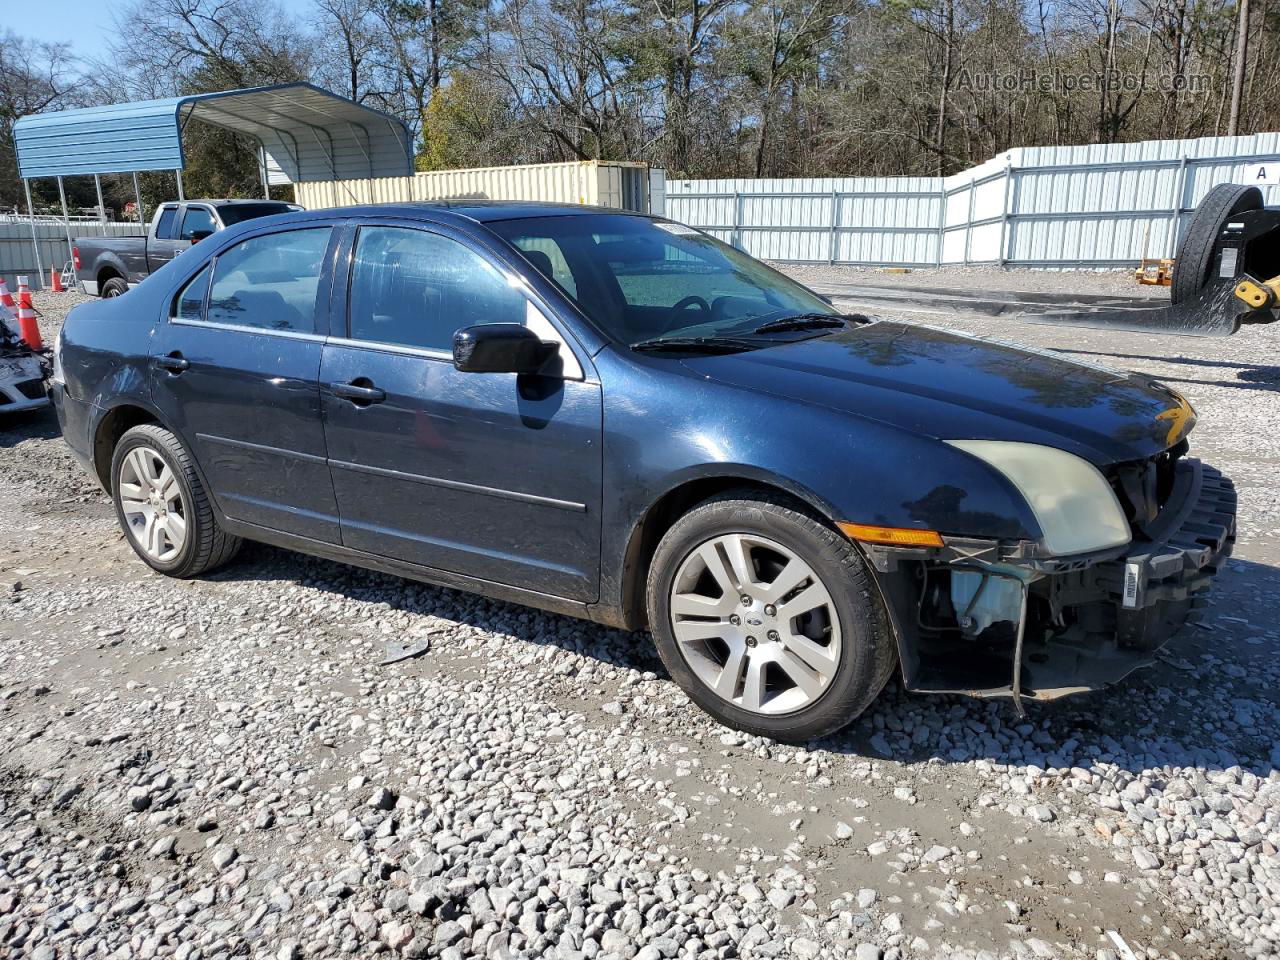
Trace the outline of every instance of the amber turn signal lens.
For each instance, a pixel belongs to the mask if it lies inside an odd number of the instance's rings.
[[[841,522],[837,524],[840,530],[852,539],[863,542],[908,547],[932,547],[939,548],[945,546],[942,538],[936,531],[888,527]]]

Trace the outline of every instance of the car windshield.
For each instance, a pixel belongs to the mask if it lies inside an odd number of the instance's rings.
[[[823,299],[764,264],[698,230],[676,223],[620,214],[586,214],[489,222],[487,226],[515,246],[583,310],[607,336],[629,345],[651,345],[654,340],[749,336],[766,324],[792,330],[814,321],[807,337],[829,332],[841,315]],[[799,323],[787,323],[788,318],[803,318]]]
[[[226,204],[219,207],[218,212],[225,226],[231,226],[247,220],[288,212],[300,208],[295,205],[282,202],[262,202],[258,203],[246,203]]]

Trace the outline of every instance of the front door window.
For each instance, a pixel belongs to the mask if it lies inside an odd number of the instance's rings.
[[[455,332],[463,327],[488,323],[525,323],[527,298],[488,261],[459,242],[437,234],[404,228],[376,226],[361,228],[357,241],[351,281],[350,304],[351,339],[450,353]]]

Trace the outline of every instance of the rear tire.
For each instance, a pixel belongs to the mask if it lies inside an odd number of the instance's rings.
[[[157,424],[145,424],[128,429],[121,437],[113,453],[111,469],[111,495],[122,530],[133,549],[155,571],[177,578],[195,577],[227,563],[240,550],[241,538],[223,532],[218,525],[213,507],[186,448],[174,434]]]
[[[1173,305],[1188,301],[1197,297],[1203,287],[1218,279],[1209,276],[1214,264],[1216,240],[1224,224],[1233,216],[1263,207],[1262,193],[1257,187],[1224,183],[1212,188],[1196,209],[1177,252],[1173,270],[1170,295]]]
[[[112,277],[100,286],[100,296],[103,298],[111,298],[116,297],[128,292],[129,288],[127,281],[120,277]]]
[[[690,510],[673,525],[658,545],[648,574],[647,597],[649,623],[660,656],[674,679],[697,704],[722,723],[748,733],[797,744],[830,734],[849,724],[873,702],[888,681],[898,660],[895,639],[878,589],[855,545],[798,501],[755,491],[741,491],[716,497]],[[735,551],[746,560],[734,566]]]

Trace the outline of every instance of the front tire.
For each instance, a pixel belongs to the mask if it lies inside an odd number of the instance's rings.
[[[219,529],[213,507],[186,449],[175,435],[157,424],[143,424],[125,432],[114,450],[111,468],[111,494],[121,528],[136,553],[155,571],[177,578],[191,578],[227,563],[240,548],[241,540]]]
[[[674,679],[691,698],[720,722],[748,733],[788,742],[805,742],[834,732],[850,723],[872,703],[890,678],[897,660],[895,640],[879,592],[859,552],[851,542],[799,502],[750,491],[710,499],[681,517],[660,541],[651,564],[647,588],[648,619],[660,656]]]

